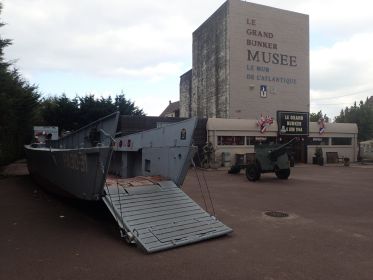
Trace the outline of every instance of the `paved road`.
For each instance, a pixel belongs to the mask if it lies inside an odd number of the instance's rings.
[[[212,196],[217,217],[233,229],[234,233],[228,236],[163,252],[148,255],[136,248],[121,241],[114,221],[103,204],[64,200],[46,193],[35,185],[27,175],[0,178],[0,279],[211,279],[293,279],[325,279],[352,280],[373,279],[373,169],[354,167],[325,167],[302,165],[294,168],[289,180],[278,180],[271,174],[265,174],[260,182],[252,183],[247,181],[243,174],[229,175],[222,171],[204,172]],[[182,189],[205,208],[194,171],[190,171]],[[280,210],[290,214],[289,218],[269,218],[262,213],[267,210]]]

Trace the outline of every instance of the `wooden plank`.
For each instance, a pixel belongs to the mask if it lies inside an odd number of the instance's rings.
[[[155,190],[157,189],[151,189],[149,188],[146,192],[140,193],[134,193],[130,194],[127,188],[122,192],[115,192],[111,193],[111,195],[114,199],[118,198],[116,199],[123,201],[129,200],[128,201],[138,200],[156,197],[158,196],[171,195],[182,195],[181,193],[176,190],[172,189],[162,190],[164,189]]]
[[[151,196],[145,196],[147,197],[142,196],[141,198],[140,196],[134,197],[136,196],[121,198],[112,197],[112,201],[115,202],[119,202],[122,204],[133,204],[139,202],[153,201],[156,199],[170,199],[179,198],[186,199],[182,194],[176,193],[158,193]]]

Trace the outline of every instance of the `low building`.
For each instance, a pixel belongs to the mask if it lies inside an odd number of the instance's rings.
[[[234,163],[236,154],[240,154],[253,153],[255,145],[261,144],[280,143],[286,143],[291,137],[279,135],[279,128],[276,122],[266,127],[265,131],[259,129],[258,120],[250,119],[231,119],[209,118],[206,127],[208,141],[213,144],[215,152],[214,158],[216,165],[223,165],[228,166]],[[293,146],[294,156],[297,162],[312,163],[315,152],[317,147],[321,147],[326,164],[328,159],[333,160],[330,155],[337,155],[338,158],[348,158],[352,161],[356,161],[358,152],[357,139],[358,130],[356,124],[346,123],[334,123],[326,124],[323,131],[320,134],[320,125],[316,122],[309,122],[309,135],[297,136],[298,140]]]
[[[333,163],[333,153],[337,155],[339,159],[344,158],[349,158],[350,161],[357,161],[358,151],[358,129],[357,124],[353,123],[329,123],[325,125],[325,130],[321,135],[319,132],[319,124],[316,122],[311,122],[309,136],[307,142],[307,162],[312,164],[312,158],[314,155],[317,147],[321,147],[323,152],[323,156],[327,163]]]
[[[179,101],[173,102],[169,101],[169,105],[167,107],[160,115],[160,117],[180,117],[180,111],[179,106],[180,108],[180,103]]]
[[[370,140],[366,141],[360,142],[360,156],[362,160],[362,161],[371,160],[369,161],[373,160],[373,140]],[[373,100],[372,97],[371,99]]]

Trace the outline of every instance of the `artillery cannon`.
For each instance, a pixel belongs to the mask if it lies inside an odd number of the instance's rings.
[[[255,154],[247,154],[251,156],[249,158],[247,155],[246,164],[234,164],[228,172],[232,174],[240,172],[241,169],[245,169],[246,176],[249,181],[255,181],[260,179],[261,173],[269,173],[274,172],[279,179],[287,179],[290,175],[290,165],[288,151],[288,147],[295,141],[295,137],[287,143],[281,145],[277,144],[268,144],[255,145]]]

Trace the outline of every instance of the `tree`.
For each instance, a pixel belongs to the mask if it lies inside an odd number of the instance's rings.
[[[323,115],[321,110],[317,113],[311,113],[310,116],[310,121],[313,122],[317,122],[321,119],[325,119],[324,120],[327,124],[329,121],[329,117],[325,114]]]
[[[340,123],[356,123],[358,127],[358,140],[363,141],[373,139],[373,104],[372,106],[373,97],[370,97],[370,99],[367,98],[365,102],[361,101],[358,106],[354,101],[354,105],[341,110],[340,115],[335,118],[335,122]]]
[[[78,97],[71,100],[63,94],[59,97],[49,97],[42,100],[41,107],[41,115],[43,120],[42,124],[48,126],[57,126],[62,129],[71,131],[78,128],[78,123],[77,121],[79,110],[78,104],[79,106]]]
[[[0,113],[0,164],[6,164],[19,158],[23,155],[23,145],[31,140],[32,134],[32,125],[37,116],[39,97],[36,86],[30,84],[22,78],[19,72],[8,62],[4,58],[4,48],[12,44],[10,39],[3,39],[0,35]],[[0,16],[2,9],[2,5],[0,2]],[[0,22],[0,28],[5,24]]]
[[[95,99],[93,95],[87,95],[83,97],[79,97],[79,120],[80,124],[86,125],[87,124],[112,113],[116,111],[116,107],[114,105],[110,96],[106,99],[102,97],[99,99]]]
[[[121,115],[144,115],[143,110],[134,105],[134,103],[125,98],[124,94],[117,95],[114,102],[110,95],[108,98],[101,97],[100,99],[96,99],[93,95],[87,95],[83,97],[76,97],[71,100],[64,94],[58,97],[56,96],[43,99],[41,106],[41,115],[43,119],[43,125],[58,126],[60,130],[68,130],[70,131],[75,130],[98,119],[108,115],[119,110]]]
[[[140,109],[131,101],[126,99],[124,94],[122,92],[121,94],[116,96],[115,99],[115,103],[114,103],[117,109],[118,110],[119,110],[121,115],[130,115],[143,116],[145,115],[142,109]]]

